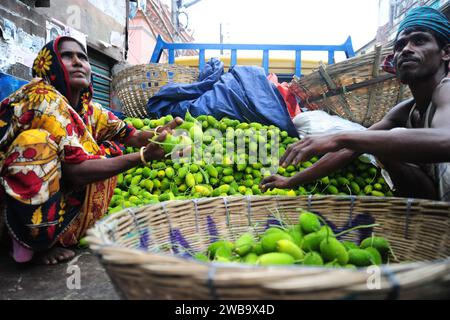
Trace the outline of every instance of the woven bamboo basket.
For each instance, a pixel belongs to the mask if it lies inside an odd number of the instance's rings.
[[[312,196],[306,197],[242,196],[165,202],[138,208],[127,209],[105,218],[88,231],[88,241],[92,250],[98,255],[121,297],[127,299],[328,299],[441,298],[450,296],[450,203],[399,198]],[[357,242],[374,232],[387,238],[391,243],[395,255],[400,262],[383,265],[372,273],[364,268],[353,270],[342,268],[310,267],[300,265],[263,267],[234,263],[203,262],[181,256],[180,246],[204,252],[215,236],[233,240],[249,229],[260,234],[265,228],[273,213],[277,212],[287,219],[294,221],[298,218],[298,208],[308,209],[320,214],[340,230],[357,225],[375,223],[381,225],[371,230],[363,229],[348,233],[343,239]],[[375,273],[378,277],[379,287],[368,284]]]
[[[411,97],[411,93],[408,87],[400,83],[394,75],[381,70],[380,66],[385,57],[393,51],[391,47],[383,49],[377,45],[375,51],[334,64],[326,66],[321,65],[318,70],[301,78],[295,77],[290,85],[290,90],[300,99],[302,104],[312,110],[321,109],[368,127],[381,120],[390,109],[403,100]]]
[[[119,72],[113,79],[112,86],[123,105],[123,111],[127,116],[143,118],[148,117],[146,106],[149,99],[157,93],[164,85],[172,83],[191,83],[197,81],[198,75],[198,69],[174,64],[149,63],[151,64],[143,64],[129,67]]]

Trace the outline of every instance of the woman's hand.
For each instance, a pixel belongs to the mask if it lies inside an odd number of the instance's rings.
[[[158,135],[155,140],[156,143],[152,142],[148,143],[144,151],[144,157],[146,161],[157,160],[163,159],[165,156],[165,151],[158,142],[164,142],[168,134],[173,131],[166,131],[164,128]],[[176,150],[172,156],[181,157],[185,155],[190,155],[191,151],[191,147],[190,145],[180,150]]]
[[[153,160],[159,160],[164,158],[165,154],[165,152],[161,145],[157,143],[149,142],[145,148],[144,153],[144,157],[147,162]],[[157,142],[162,142],[165,140],[168,133],[166,130],[162,130],[158,135],[155,140]]]
[[[264,178],[261,182],[259,186],[262,192],[264,192],[268,190],[269,189],[277,188],[282,189],[291,188],[291,186],[290,179],[279,175],[271,175],[271,176]]]
[[[166,125],[157,127],[156,130],[142,131],[138,131],[132,136],[127,139],[124,143],[125,145],[140,148],[143,146],[147,146],[150,139],[154,138],[155,134],[158,135],[165,131],[171,133],[175,128],[183,123],[183,119],[177,117]]]
[[[283,167],[287,167],[289,165],[297,165],[298,163],[307,161],[313,157],[318,155],[322,155],[331,152],[337,151],[341,149],[341,147],[338,142],[338,134],[332,134],[330,135],[326,135],[308,136],[299,141],[295,143],[290,145],[287,149],[285,153],[280,159],[280,163]]]
[[[182,118],[178,117],[175,117],[174,119],[165,125],[160,127],[155,130],[157,134],[164,132],[162,131],[167,131],[168,133],[172,133],[172,129],[173,130],[184,122]]]

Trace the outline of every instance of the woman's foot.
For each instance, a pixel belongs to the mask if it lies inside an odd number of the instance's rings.
[[[36,254],[34,261],[39,264],[53,265],[62,262],[69,260],[75,256],[75,252],[71,250],[65,248],[59,247],[53,247],[47,251]]]

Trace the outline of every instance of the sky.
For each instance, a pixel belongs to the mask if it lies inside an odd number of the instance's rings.
[[[223,24],[224,43],[279,44],[343,44],[348,36],[352,37],[353,46],[356,50],[374,39],[378,25],[378,6],[379,0],[203,0],[186,9],[188,16],[188,28],[192,30],[196,43],[219,43],[219,24]],[[179,21],[183,22],[187,20],[181,14]],[[162,0],[170,6],[170,0]]]

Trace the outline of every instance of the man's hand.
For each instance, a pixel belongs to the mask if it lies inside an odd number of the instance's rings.
[[[291,188],[290,181],[290,179],[288,178],[283,177],[279,175],[271,175],[271,176],[264,178],[261,182],[259,186],[262,192],[264,192],[268,190],[269,189],[277,188],[282,189]]]
[[[309,136],[295,143],[290,145],[287,149],[285,153],[280,159],[280,165],[286,167],[291,164],[296,165],[301,162],[307,161],[315,156],[337,151],[342,148],[339,144],[337,138],[339,134],[329,134],[325,135]]]

